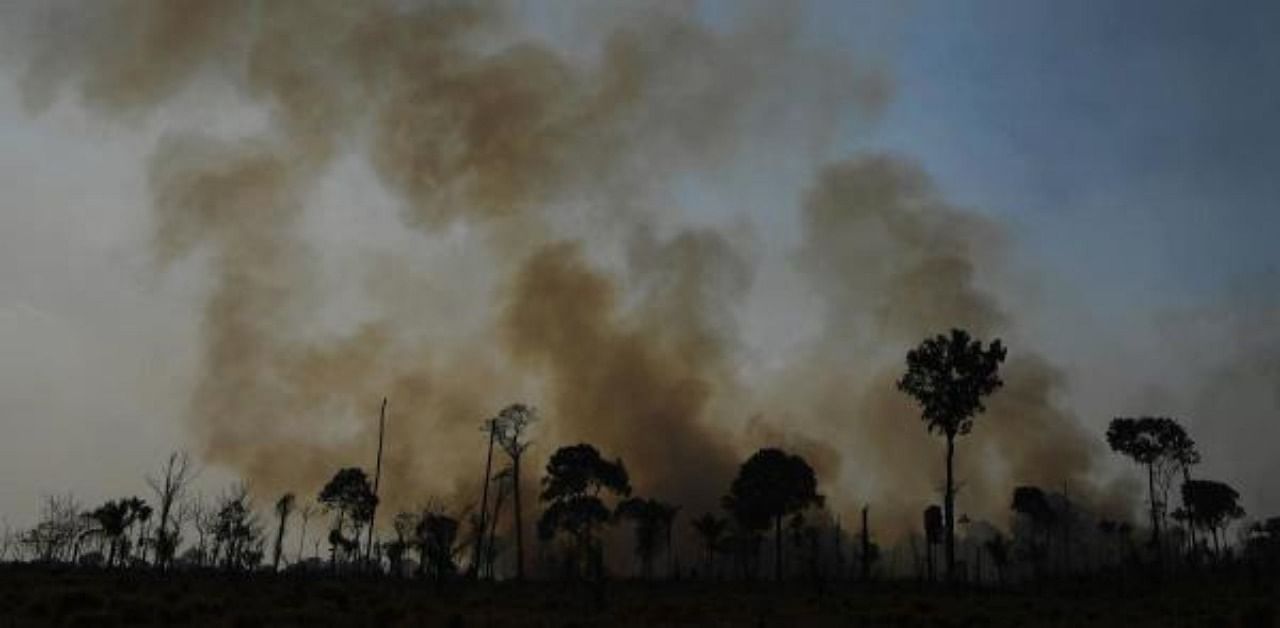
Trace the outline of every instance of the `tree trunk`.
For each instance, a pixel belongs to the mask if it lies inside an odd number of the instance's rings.
[[[665,528],[665,536],[668,564],[668,579],[675,579],[677,575],[676,572],[676,564],[674,550],[672,542],[672,523],[668,522]]]
[[[515,533],[516,541],[516,581],[524,581],[524,556],[521,496],[520,467],[520,455],[513,456],[514,512]]]
[[[1156,551],[1158,558],[1161,554],[1160,547],[1160,532],[1158,510],[1155,498],[1154,489],[1154,467],[1153,463],[1148,463],[1149,487],[1150,515],[1152,526],[1152,535],[1151,542],[1153,547]]]
[[[171,547],[167,535],[167,524],[171,507],[172,496],[166,480],[165,493],[161,503],[160,520],[156,537],[155,563],[162,568],[167,568],[175,548]]]
[[[274,550],[273,561],[273,572],[277,572],[282,552],[282,545],[284,538],[285,528],[287,519],[287,515],[285,516],[281,516]]]
[[[861,566],[862,580],[865,582],[870,580],[870,547],[868,521],[868,514],[869,506],[865,506],[862,510],[861,559]]]
[[[775,579],[778,583],[782,581],[782,557],[783,557],[781,524],[782,520],[782,515],[775,516]]]
[[[926,571],[927,581],[931,583],[935,582],[935,560],[934,556],[935,552],[935,543],[926,537]]]
[[[945,546],[947,571],[946,578],[948,582],[952,582],[955,563],[954,546],[954,495],[953,472],[954,446],[954,434],[948,434],[947,439],[946,479],[945,510]]]
[[[1191,508],[1183,499],[1183,509],[1186,515],[1187,528],[1189,533],[1191,550],[1190,557],[1194,560],[1195,554],[1197,550],[1197,539],[1194,522],[1191,516]],[[1184,464],[1182,468],[1184,480],[1184,485],[1190,481],[1189,467]]]
[[[705,560],[704,571],[705,569],[704,579],[711,580],[714,567],[714,553],[713,542],[708,538],[706,545]]]
[[[983,585],[982,558],[982,551],[980,545],[975,547],[974,555],[975,567],[975,581],[978,586]]]
[[[383,451],[383,443],[385,428],[385,413],[387,406],[387,400],[384,396],[381,406],[379,425],[379,435],[373,489],[374,502],[371,510],[367,534],[365,558],[366,563],[370,563],[372,552],[375,523],[378,503],[377,499],[379,490]]]
[[[494,549],[496,544],[496,528],[500,520],[501,510],[504,500],[505,492],[500,488],[497,495],[496,494],[488,535],[489,539],[484,558],[486,570],[489,578],[494,580],[495,576],[495,568],[496,553]]]
[[[301,564],[304,549],[305,535],[308,519],[309,517],[303,515],[298,546],[297,561]],[[304,515],[306,511],[304,508]]]
[[[479,523],[479,530],[474,547],[472,564],[470,568],[473,577],[478,577],[483,553],[484,538],[487,527],[488,490],[491,477],[491,467],[496,423],[491,419],[488,426],[489,436],[488,450],[486,462]]]
[[[335,537],[330,539],[331,553],[331,568],[335,574],[337,571],[337,562],[338,544]],[[337,513],[339,514],[335,529],[337,532],[338,537],[341,537],[343,524],[344,513],[340,508]]]

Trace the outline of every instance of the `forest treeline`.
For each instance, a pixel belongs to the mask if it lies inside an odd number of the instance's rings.
[[[624,461],[583,442],[558,448],[542,470],[535,508],[522,503],[522,461],[538,411],[526,404],[512,404],[482,424],[487,444],[482,488],[476,503],[460,508],[429,498],[421,508],[381,517],[390,524],[377,529],[381,445],[373,473],[357,467],[340,468],[316,495],[255,496],[243,482],[210,500],[192,493],[197,468],[187,454],[173,453],[147,481],[150,499],[126,496],[87,509],[70,496],[47,497],[38,523],[26,530],[5,529],[0,537],[0,562],[68,565],[86,569],[134,569],[382,575],[442,582],[466,579],[566,579],[599,581],[609,577],[728,580],[869,580],[899,577],[1000,586],[1065,577],[1171,573],[1244,566],[1258,574],[1280,570],[1280,517],[1246,519],[1235,487],[1194,474],[1201,457],[1191,436],[1176,420],[1162,417],[1118,417],[1104,434],[1110,449],[1137,464],[1147,482],[1145,517],[1138,521],[1104,518],[1052,487],[1018,485],[1008,498],[1013,523],[1007,530],[957,514],[953,462],[956,448],[1003,384],[999,371],[1007,352],[999,339],[986,344],[960,329],[926,339],[908,353],[898,389],[918,403],[925,428],[944,439],[946,468],[941,503],[924,508],[919,529],[888,552],[876,540],[873,503],[862,508],[860,520],[847,527],[827,509],[816,472],[803,457],[773,447],[762,448],[742,463],[715,512],[690,512],[658,495],[635,495]]]

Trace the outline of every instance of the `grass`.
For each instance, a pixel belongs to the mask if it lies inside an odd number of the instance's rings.
[[[1158,587],[1093,583],[1042,587],[1037,590],[948,592],[923,590],[911,583],[886,583],[868,587],[850,583],[831,583],[822,588],[794,582],[779,589],[767,583],[655,583],[617,582],[598,588],[563,583],[495,584],[456,583],[440,588],[422,581],[202,573],[106,572],[11,566],[0,568],[0,626],[303,626],[387,626],[601,628],[641,626],[732,626],[800,628],[833,626],[1085,626],[1093,628],[1112,626],[1277,626],[1280,583],[1207,575]]]

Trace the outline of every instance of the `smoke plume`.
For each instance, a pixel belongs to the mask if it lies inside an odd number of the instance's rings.
[[[949,205],[909,159],[887,155],[858,157],[822,168],[791,216],[802,228],[792,270],[822,296],[824,323],[818,338],[768,382],[743,376],[738,313],[763,259],[737,228],[689,224],[673,191],[683,176],[714,177],[722,165],[774,146],[785,130],[787,154],[824,155],[840,123],[873,120],[888,100],[889,83],[880,68],[855,66],[800,43],[791,13],[751,16],[727,31],[709,29],[686,8],[648,7],[598,25],[591,53],[571,53],[543,43],[500,4],[381,2],[362,3],[158,0],[95,3],[89,16],[52,4],[24,84],[29,107],[39,111],[70,86],[85,106],[111,119],[146,119],[205,85],[228,86],[266,120],[262,132],[235,137],[195,130],[170,130],[157,143],[149,166],[157,259],[162,266],[193,256],[207,263],[212,282],[203,315],[201,372],[190,402],[189,423],[207,461],[235,469],[262,491],[313,491],[339,466],[370,464],[379,401],[392,400],[383,495],[397,509],[440,495],[462,505],[473,499],[484,454],[480,423],[509,401],[526,400],[544,412],[530,464],[539,465],[556,445],[585,440],[626,461],[638,492],[682,503],[689,514],[715,508],[738,462],[760,445],[781,444],[809,456],[835,509],[875,504],[885,526],[912,527],[922,504],[938,500],[942,452],[893,383],[909,345],[954,326],[1014,340],[1004,387],[960,447],[961,506],[983,516],[1001,517],[1013,484],[1037,483],[1101,496],[1092,468],[1099,449],[1062,404],[1063,376],[1049,361],[1017,343],[1015,318],[1001,309],[1000,286],[987,270],[1004,261],[1001,226],[987,217]],[[401,204],[400,223],[427,247],[441,238],[463,238],[468,262],[458,273],[424,272],[412,256],[360,255],[367,312],[339,331],[315,322],[330,295],[324,248],[307,234],[310,199],[342,160],[358,159]],[[437,294],[464,295],[481,306],[451,316],[417,316]]]

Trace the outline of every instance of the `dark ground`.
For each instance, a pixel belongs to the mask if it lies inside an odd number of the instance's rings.
[[[223,626],[279,626],[306,625],[514,627],[744,626],[792,628],[834,626],[1131,626],[1276,626],[1280,604],[1280,583],[1221,574],[1205,575],[1156,587],[1145,579],[1046,586],[1039,590],[944,592],[922,590],[913,583],[887,583],[869,588],[852,583],[828,584],[824,593],[812,584],[791,583],[779,591],[769,584],[613,583],[600,590],[564,583],[539,583],[522,586],[454,584],[441,589],[420,581],[315,578],[263,575],[233,577],[210,573],[93,572],[0,566],[0,627],[54,625],[101,626],[178,625]]]

